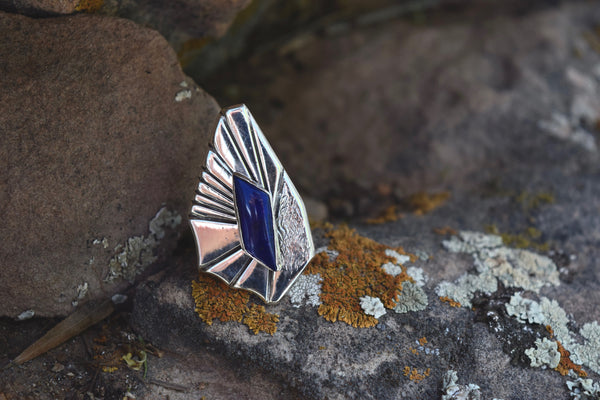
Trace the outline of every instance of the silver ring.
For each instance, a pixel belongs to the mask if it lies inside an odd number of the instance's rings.
[[[245,104],[226,108],[221,111],[193,203],[190,221],[196,240],[200,270],[218,277],[232,287],[252,291],[268,304],[278,302],[290,288],[314,255],[314,247],[308,219],[303,201]]]

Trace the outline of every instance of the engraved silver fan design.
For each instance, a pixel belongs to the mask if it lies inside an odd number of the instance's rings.
[[[268,303],[280,301],[314,255],[314,246],[304,204],[296,189],[246,106],[240,105],[222,110],[196,193],[190,216],[190,221],[196,240],[200,269],[218,277],[233,287],[252,291]]]

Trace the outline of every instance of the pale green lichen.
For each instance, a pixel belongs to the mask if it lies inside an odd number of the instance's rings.
[[[566,384],[570,392],[570,396],[575,400],[600,400],[600,385],[596,382],[591,379],[585,379],[579,378],[575,381],[567,381]]]
[[[181,216],[163,207],[158,212],[155,216],[149,223],[149,234],[147,237],[141,236],[135,236],[127,239],[126,243],[117,245],[114,250],[116,254],[112,258],[109,262],[109,271],[105,281],[110,282],[118,278],[123,278],[129,281],[133,281],[136,275],[157,260],[153,250],[158,246],[160,240],[164,238],[166,229],[173,229],[181,223]]]
[[[319,306],[321,303],[320,298],[322,278],[320,274],[310,274],[308,275],[300,275],[294,284],[289,290],[288,294],[291,302],[294,307],[299,307],[304,304],[312,306]]]
[[[412,266],[407,269],[407,274],[414,280],[415,284],[419,287],[423,287],[428,280],[428,276],[424,273],[423,269],[416,267]]]
[[[385,252],[386,255],[392,257],[396,259],[397,264],[403,264],[409,261],[410,261],[410,257],[406,255],[402,254],[400,254],[394,250],[392,249],[386,249]]]
[[[365,314],[370,315],[378,319],[382,316],[386,314],[385,306],[379,298],[375,297],[368,296],[364,296],[360,298],[360,305]]]
[[[558,271],[553,261],[547,257],[526,250],[509,248],[502,246],[502,240],[500,236],[467,231],[461,231],[458,236],[454,236],[449,240],[443,241],[443,246],[450,252],[470,254],[473,258],[477,274],[465,274],[453,283],[447,282],[441,282],[435,290],[439,297],[448,297],[466,307],[470,307],[472,298],[476,292],[492,293],[496,291],[498,279],[505,287],[513,287],[538,292],[544,286],[559,286]]]
[[[410,282],[403,282],[402,286],[402,290],[398,298],[397,304],[394,308],[395,313],[405,313],[413,311],[420,311],[426,309],[428,302],[427,296],[424,290],[417,285]]]
[[[596,373],[600,374],[600,325],[595,321],[584,324],[579,333],[585,340],[583,344],[575,343],[571,345],[569,349],[572,353],[573,362],[586,365]]]
[[[458,377],[456,371],[449,369],[443,379],[443,384],[441,400],[477,400],[481,399],[480,386],[473,384],[462,385],[458,384]]]
[[[505,306],[508,314],[516,317],[520,322],[524,322],[534,323],[546,326],[550,326],[554,335],[564,348],[570,352],[570,357],[573,363],[586,366],[595,372],[600,374],[600,326],[596,321],[584,324],[579,333],[583,339],[583,344],[575,340],[575,334],[569,330],[568,326],[569,320],[565,311],[562,309],[557,301],[542,297],[539,302],[522,297],[520,293],[515,293],[510,300]]]
[[[471,301],[477,291],[489,294],[495,292],[498,288],[496,278],[488,271],[487,271],[478,275],[470,274],[464,274],[453,283],[444,281],[439,284],[436,288],[436,294],[440,297],[447,297],[465,307],[471,307]]]
[[[546,338],[541,339],[537,338],[535,342],[535,347],[530,348],[525,350],[525,354],[531,359],[530,365],[533,367],[541,367],[543,370],[547,367],[554,369],[559,365],[561,357],[556,341],[549,340]]]
[[[570,350],[570,346],[574,341],[572,335],[567,326],[569,321],[565,312],[560,306],[556,300],[551,300],[543,296],[539,302],[522,297],[520,293],[515,293],[505,307],[509,315],[514,316],[521,322],[529,322],[551,327],[555,337],[561,342],[564,347]],[[573,360],[577,363],[581,363],[580,362]]]
[[[402,267],[390,262],[382,265],[382,268],[386,273],[395,277],[396,276],[403,272]]]

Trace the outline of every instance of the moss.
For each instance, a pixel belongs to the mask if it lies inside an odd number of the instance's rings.
[[[367,296],[379,298],[385,308],[390,309],[394,308],[402,289],[402,282],[410,280],[403,266],[401,273],[396,276],[389,275],[381,268],[383,264],[396,261],[395,257],[385,254],[391,248],[359,235],[353,230],[345,226],[334,228],[330,225],[325,225],[325,236],[331,239],[328,248],[340,254],[332,261],[327,253],[323,252],[316,255],[306,269],[305,274],[319,274],[322,278],[322,290],[320,296],[321,304],[318,310],[319,315],[332,322],[341,321],[356,327],[371,327],[377,324],[378,320],[373,316],[365,314],[361,307],[360,302],[361,297]],[[401,248],[393,249],[400,255],[405,254]]]

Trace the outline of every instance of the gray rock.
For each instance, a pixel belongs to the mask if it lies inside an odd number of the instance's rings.
[[[186,216],[218,108],[214,100],[182,73],[174,52],[158,33],[125,20],[81,15],[61,18],[36,19],[0,13],[0,35],[5,38],[0,47],[0,167],[2,174],[0,197],[4,220],[0,227],[1,246],[0,254],[0,316],[15,316],[32,309],[36,316],[67,315],[77,303],[100,297],[107,297],[127,284],[144,268],[168,254],[174,246],[179,232],[187,229]],[[183,91],[190,95],[178,103],[177,95]]]
[[[590,379],[597,383],[600,346],[596,337],[600,315],[600,273],[596,265],[600,254],[600,170],[597,150],[575,136],[551,134],[537,122],[550,120],[556,110],[568,116],[570,130],[583,129],[593,136],[598,132],[584,118],[582,101],[592,105],[600,96],[580,82],[595,82],[600,56],[584,38],[600,16],[598,7],[582,1],[523,16],[502,16],[472,24],[457,23],[418,27],[401,24],[387,24],[334,37],[323,37],[296,51],[294,69],[278,65],[278,77],[249,102],[291,176],[308,193],[318,198],[369,197],[383,180],[406,194],[425,188],[450,188],[453,197],[445,204],[427,215],[411,215],[383,225],[353,224],[362,235],[415,254],[428,254],[404,265],[422,269],[427,278],[420,282],[429,302],[423,310],[404,313],[386,312],[375,328],[358,329],[341,322],[327,322],[308,301],[296,308],[287,298],[267,311],[279,314],[278,331],[272,336],[262,333],[255,335],[238,322],[205,324],[194,313],[189,282],[196,277],[195,258],[190,251],[176,261],[180,271],[139,286],[131,318],[141,335],[160,347],[193,350],[209,342],[217,352],[253,370],[257,369],[297,389],[304,398],[458,398],[475,395],[483,399],[529,399],[568,398],[575,385],[556,371],[533,366],[526,352],[540,339],[572,338],[573,361],[581,362]],[[499,232],[516,234],[534,226],[541,233],[526,253],[484,235],[487,224],[493,224]],[[460,290],[471,307],[453,307],[439,299],[436,289],[440,284],[460,281],[465,274],[486,279],[467,281],[468,290]],[[516,318],[505,307],[517,293],[544,305],[543,319]],[[459,243],[432,230],[447,225],[457,230],[467,245],[444,247],[443,242]],[[535,201],[536,193],[552,193],[553,202]],[[587,77],[574,83],[572,68]],[[266,102],[274,99],[282,106],[277,112]],[[314,232],[319,247],[326,245],[318,230]],[[550,325],[557,335],[551,335],[544,324]],[[551,251],[540,250],[546,240]]]

